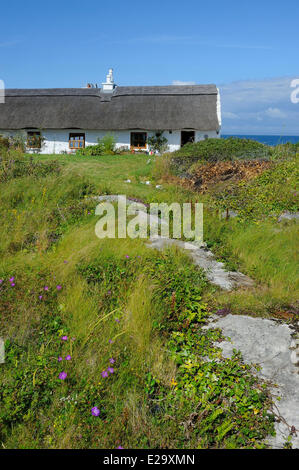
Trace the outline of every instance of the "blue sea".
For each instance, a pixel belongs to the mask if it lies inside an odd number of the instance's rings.
[[[290,142],[291,143],[295,143],[299,142],[299,136],[289,136],[267,135],[226,135],[224,134],[220,137],[225,138],[234,137],[250,139],[266,144],[270,146],[273,146]]]

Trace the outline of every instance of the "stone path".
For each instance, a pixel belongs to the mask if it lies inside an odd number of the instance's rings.
[[[213,253],[202,246],[199,246],[194,243],[185,242],[178,240],[163,238],[155,238],[149,239],[148,246],[161,250],[166,246],[175,245],[182,249],[188,250],[195,265],[199,266],[204,270],[209,281],[214,284],[225,290],[231,290],[238,287],[253,287],[254,283],[252,279],[242,273],[238,272],[227,271],[223,263],[216,261]]]
[[[212,316],[208,328],[220,328],[228,340],[220,343],[225,358],[231,356],[234,349],[240,350],[246,363],[260,365],[261,369],[258,373],[260,377],[270,383],[275,405],[274,411],[276,420],[275,424],[276,436],[267,440],[268,445],[273,448],[282,448],[292,433],[292,448],[299,448],[299,321],[297,332],[290,326],[273,320],[230,314],[224,317]],[[176,246],[187,251],[190,255],[195,265],[199,266],[204,270],[209,281],[214,284],[228,291],[235,288],[244,287],[248,288],[253,287],[254,283],[252,279],[242,273],[226,271],[223,263],[216,261],[213,253],[204,246],[179,240],[158,237],[148,239],[147,244],[150,248],[161,250],[168,246]],[[96,199],[117,202],[117,196],[101,196]],[[157,223],[165,223],[156,217],[152,222]],[[143,217],[149,220],[146,212],[142,211]],[[128,203],[137,201],[128,199]]]
[[[231,357],[234,348],[241,351],[244,361],[250,364],[259,364],[262,368],[257,374],[263,379],[270,381],[272,394],[274,398],[276,419],[275,426],[276,436],[270,437],[267,441],[272,448],[282,448],[293,429],[292,442],[293,448],[299,448],[299,334],[290,326],[273,320],[251,317],[242,315],[238,316],[230,314],[224,317],[213,316],[212,321],[207,328],[220,328],[225,336],[231,340],[216,344],[222,348],[224,357]]]
[[[239,272],[235,272],[227,271],[223,263],[216,261],[212,252],[205,248],[204,244],[199,245],[195,243],[184,242],[180,240],[160,237],[155,238],[150,238],[147,243],[149,247],[162,250],[166,247],[172,245],[178,246],[179,248],[187,250],[193,260],[194,264],[200,267],[204,270],[209,281],[214,284],[225,290],[231,290],[238,287],[253,287],[254,283],[249,277]],[[139,210],[135,212],[144,220],[147,220],[148,224],[155,225],[161,224],[162,225],[167,223],[163,220],[156,216],[147,214],[144,210]],[[104,201],[117,202],[119,197],[116,195],[103,195],[94,197],[94,199],[100,202]],[[127,204],[130,204],[137,201],[131,198],[126,198]]]

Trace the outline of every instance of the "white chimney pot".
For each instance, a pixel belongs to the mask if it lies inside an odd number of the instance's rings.
[[[106,82],[102,83],[102,91],[104,92],[108,92],[112,93],[115,86],[113,76],[113,70],[114,69],[110,68],[108,73],[106,77]]]

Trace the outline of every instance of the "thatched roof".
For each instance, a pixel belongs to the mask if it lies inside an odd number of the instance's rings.
[[[9,89],[5,91],[5,103],[0,105],[0,129],[75,129],[116,130],[139,129],[151,130],[184,129],[193,129],[202,131],[219,130],[219,124],[217,114],[217,89],[215,85],[196,85],[192,86],[159,86],[137,87],[116,87],[112,94],[104,93],[99,89],[95,88],[69,89]]]

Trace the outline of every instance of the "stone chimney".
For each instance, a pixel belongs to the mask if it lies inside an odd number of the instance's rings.
[[[114,83],[113,73],[113,69],[111,67],[106,77],[106,82],[102,83],[102,90],[103,92],[112,93],[116,85]]]

